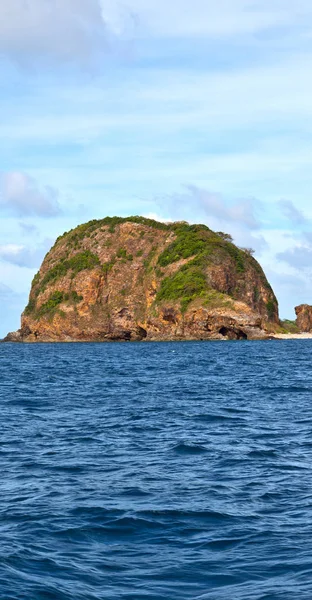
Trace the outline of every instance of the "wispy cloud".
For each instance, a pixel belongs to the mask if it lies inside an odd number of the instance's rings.
[[[43,242],[36,246],[30,247],[24,245],[14,244],[10,244],[0,245],[0,259],[18,267],[29,268],[39,268],[42,261],[45,255],[55,241],[51,239],[45,239]]]
[[[278,259],[285,262],[296,269],[300,271],[307,269],[312,271],[312,246],[297,246],[276,254]]]
[[[300,209],[297,208],[292,201],[286,200],[282,200],[278,203],[280,207],[283,214],[294,224],[299,225],[303,225],[309,222],[309,220]]]
[[[156,199],[157,204],[162,208],[166,207],[167,210],[172,217],[179,219],[179,215],[184,214],[190,218],[192,215],[200,213],[205,216],[207,220],[217,220],[221,225],[238,224],[251,230],[260,228],[260,221],[256,215],[256,211],[261,203],[252,198],[241,199],[229,201],[219,193],[212,192],[206,189],[198,187],[194,185],[187,185],[185,188],[186,192],[173,194],[165,197]]]
[[[39,233],[39,229],[33,224],[26,222],[21,221],[20,223],[19,221],[19,226],[22,233],[22,235],[29,236],[37,235],[37,237]]]
[[[245,199],[237,200],[230,204],[223,198],[221,194],[216,194],[195,186],[191,184],[188,188],[190,194],[193,198],[205,212],[209,216],[215,217],[226,223],[238,223],[250,229],[258,229],[261,223],[255,214],[255,210],[260,201],[256,202],[255,199]]]
[[[306,230],[299,232],[289,232],[289,234],[284,236],[286,240],[290,240],[287,245],[281,252],[276,252],[276,259],[291,268],[293,273],[299,276],[309,280],[309,283],[312,283],[310,279],[312,274],[312,235],[311,231]],[[305,219],[302,224],[305,225],[308,221]]]
[[[9,298],[13,296],[14,294],[13,290],[8,286],[0,282],[0,298],[4,299],[5,298]]]
[[[286,26],[294,22],[303,21],[306,16],[311,15],[311,3],[307,0],[300,0],[300,12],[295,4],[287,5],[279,0],[263,0],[259,3],[252,0],[220,0],[216,3],[209,0],[193,0],[190,4],[189,0],[173,0],[169,3],[164,0],[128,0],[127,5],[130,11],[138,15],[141,25],[140,36],[175,37],[194,37],[209,36],[218,37],[258,33],[273,28]],[[124,11],[120,12],[120,4],[114,0],[104,0],[103,5],[110,22],[117,27],[120,20],[124,18]]]
[[[61,210],[58,201],[59,194],[57,190],[50,186],[44,186],[41,190],[33,178],[26,174],[21,172],[10,172],[0,175],[0,207],[19,216],[24,216],[35,215],[41,217],[53,217],[60,214]]]

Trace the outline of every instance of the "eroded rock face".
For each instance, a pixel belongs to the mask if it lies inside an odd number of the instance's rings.
[[[296,318],[296,323],[298,327],[301,332],[308,332],[308,333],[312,332],[312,306],[305,304],[303,304],[296,307],[295,306],[295,311],[297,319]]]
[[[138,217],[128,219],[108,218],[83,225],[60,237],[45,258],[39,271],[33,281],[28,305],[22,316],[21,330],[8,336],[7,341],[122,341],[192,339],[249,339],[266,337],[266,323],[278,323],[278,308],[275,296],[260,266],[251,255],[202,225],[189,225],[185,223],[164,224]]]
[[[21,330],[20,330],[13,332],[9,332],[3,340],[0,341],[7,342],[13,342],[15,343],[24,341],[23,335],[21,334]]]

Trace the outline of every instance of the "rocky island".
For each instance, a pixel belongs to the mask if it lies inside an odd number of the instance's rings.
[[[213,231],[204,225],[191,225],[185,222],[164,223],[141,217],[108,217],[81,225],[59,237],[45,258],[32,283],[28,304],[22,314],[20,330],[7,335],[6,341],[42,342],[63,341],[103,341],[241,339],[263,339],[279,324],[277,299],[261,268],[249,249],[238,248],[227,234]]]
[[[312,305],[303,304],[295,307],[296,319],[296,323],[299,331],[306,333],[312,333]]]

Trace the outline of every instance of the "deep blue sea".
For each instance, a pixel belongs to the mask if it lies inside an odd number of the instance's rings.
[[[0,454],[0,600],[312,600],[312,340],[254,342],[229,342],[0,345],[0,401],[1,421]]]

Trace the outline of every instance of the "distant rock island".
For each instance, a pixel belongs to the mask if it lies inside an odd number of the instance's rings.
[[[307,304],[303,304],[295,307],[296,319],[296,323],[298,328],[301,332],[312,333],[312,306]]]
[[[185,222],[164,223],[141,217],[108,217],[101,220],[94,220],[81,225],[59,237],[44,259],[40,269],[33,279],[28,303],[21,317],[21,330],[7,335],[6,341],[44,342],[59,341],[98,341],[248,339],[262,339],[279,326],[278,305],[275,295],[260,265],[254,258],[251,250],[237,247],[228,234],[213,231],[204,225],[191,225]]]

